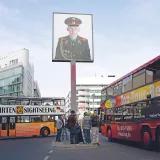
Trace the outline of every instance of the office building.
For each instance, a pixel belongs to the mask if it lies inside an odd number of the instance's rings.
[[[34,80],[34,68],[32,64],[30,63],[29,58],[29,50],[27,49],[20,49],[22,50],[15,51],[0,57],[0,96],[25,96],[34,97],[34,87],[35,89]],[[36,90],[38,89],[38,91],[36,91],[36,95],[38,95],[40,93],[37,83]]]

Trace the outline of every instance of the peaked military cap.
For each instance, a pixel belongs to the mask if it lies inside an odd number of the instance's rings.
[[[83,22],[78,18],[74,17],[70,17],[68,18],[64,21],[66,25],[67,24],[69,26],[78,26]]]

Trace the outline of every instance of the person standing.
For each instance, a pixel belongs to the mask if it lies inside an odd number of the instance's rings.
[[[62,131],[61,135],[63,135],[61,137],[62,141],[70,139],[68,137],[67,121],[67,120],[64,114],[62,117],[63,126],[62,127]]]
[[[98,144],[99,146],[99,118],[97,114],[96,109],[91,117],[92,129],[91,128],[92,132],[92,143],[94,144]]]
[[[92,123],[91,125],[91,119],[87,112],[85,112],[84,115],[84,117],[82,121],[82,125],[84,138],[86,144],[92,143],[91,142],[90,131]]]
[[[74,110],[73,111],[72,109],[71,114],[68,118],[68,120],[67,125],[70,131],[70,142],[71,144],[75,144],[79,143],[79,131],[77,118],[76,114]]]
[[[63,124],[62,120],[60,116],[58,116],[57,123],[56,122],[57,129],[56,142],[61,142],[61,136]]]

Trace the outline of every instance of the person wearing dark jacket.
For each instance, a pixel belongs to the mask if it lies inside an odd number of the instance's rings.
[[[75,111],[73,110],[72,109],[71,114],[68,118],[68,120],[67,125],[70,131],[70,142],[71,144],[75,144],[79,143],[79,137],[80,127],[77,121],[77,117]]]
[[[97,114],[96,109],[91,117],[92,129],[91,128],[92,132],[92,143],[94,144],[98,144],[99,146],[99,118]]]

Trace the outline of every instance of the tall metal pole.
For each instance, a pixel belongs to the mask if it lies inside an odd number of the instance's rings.
[[[78,110],[76,102],[76,62],[75,61],[71,61],[71,109],[75,111],[76,113]]]

